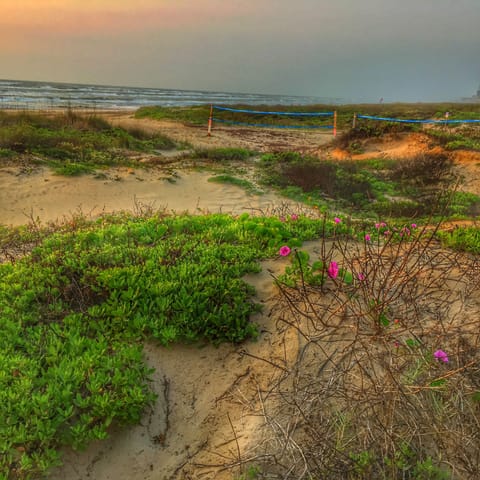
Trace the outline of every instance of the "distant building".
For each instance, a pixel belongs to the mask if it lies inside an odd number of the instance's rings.
[[[475,95],[474,95],[470,97],[462,98],[461,100],[462,102],[473,103],[480,102],[480,84],[478,88],[478,89]]]

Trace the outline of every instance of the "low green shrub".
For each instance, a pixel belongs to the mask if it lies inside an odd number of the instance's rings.
[[[458,227],[448,231],[439,230],[437,234],[439,238],[444,246],[450,248],[471,253],[476,255],[480,254],[480,228],[473,226],[468,226],[464,227]]]
[[[254,289],[242,280],[243,274],[259,271],[258,259],[276,255],[280,245],[299,246],[302,240],[332,231],[331,225],[325,230],[319,222],[296,216],[287,222],[277,218],[255,218],[245,214],[237,218],[221,215],[135,218],[126,216],[105,217],[95,222],[76,220],[53,233],[43,235],[40,229],[0,229],[0,242],[4,260],[0,267],[0,476],[9,479],[29,478],[41,475],[60,460],[58,451],[63,444],[79,448],[91,440],[106,438],[110,424],[137,422],[143,410],[154,398],[148,387],[150,372],[143,362],[141,342],[150,337],[164,345],[174,342],[239,342],[257,335],[257,327],[250,320],[250,315],[260,308],[253,300]],[[34,245],[31,253],[17,259],[21,240]]]

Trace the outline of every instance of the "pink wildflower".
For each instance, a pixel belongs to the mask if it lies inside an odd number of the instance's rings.
[[[411,226],[412,230],[413,229],[417,228],[417,224],[416,223],[412,223]]]
[[[392,233],[388,230],[387,229],[384,233],[385,236],[391,235],[389,234]]]
[[[279,219],[281,222],[285,222],[286,220],[284,216],[280,216]]]
[[[365,280],[366,276],[362,273],[360,271],[357,276],[358,280],[362,281]]]
[[[380,228],[380,223],[375,223],[375,228],[378,229]]]
[[[368,234],[365,235],[365,240],[366,242],[370,242],[371,240],[371,236]]]
[[[296,214],[292,214],[291,216],[291,220],[294,221],[298,220],[299,216]]]
[[[327,271],[329,277],[333,279],[337,278],[339,272],[339,268],[337,262],[331,262]]]
[[[335,224],[337,224],[341,223],[341,219],[337,217],[335,217],[334,220]]]
[[[279,251],[279,254],[284,257],[289,255],[291,252],[291,251],[290,247],[286,246],[282,246]]]
[[[445,363],[448,363],[449,361],[447,353],[442,350],[436,350],[433,355],[437,360],[442,361]]]
[[[396,340],[394,342],[394,346],[397,348],[399,348],[400,344],[400,342]]]

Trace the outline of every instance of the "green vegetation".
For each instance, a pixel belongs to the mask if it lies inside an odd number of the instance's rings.
[[[444,246],[453,249],[471,253],[476,255],[480,255],[480,228],[473,226],[467,227],[458,227],[448,231],[439,231],[437,234]]]
[[[61,445],[83,446],[91,440],[105,438],[110,423],[137,422],[143,410],[153,399],[148,387],[149,372],[142,360],[141,342],[150,337],[163,344],[181,341],[239,342],[257,336],[257,327],[250,322],[250,314],[259,308],[252,300],[253,288],[240,279],[245,273],[259,271],[258,260],[276,254],[280,245],[300,246],[302,240],[320,235],[321,223],[303,218],[285,223],[275,218],[253,218],[245,214],[236,219],[223,215],[138,218],[130,217],[103,218],[93,223],[77,219],[71,228],[64,226],[62,231],[44,234],[24,228],[13,231],[4,227],[0,231],[3,257],[14,259],[20,244],[37,244],[27,256],[0,265],[0,309],[2,313],[0,353],[0,475],[8,479],[23,478],[42,473],[59,461],[58,450]]]
[[[48,165],[58,173],[64,175],[75,175],[114,165],[134,165],[138,164],[131,157],[133,152],[142,152],[151,153],[157,150],[175,148],[175,144],[165,136],[149,134],[137,129],[128,130],[112,126],[100,117],[83,117],[68,111],[65,115],[51,116],[28,114],[13,114],[0,112],[0,158],[12,163],[25,162]]]
[[[211,149],[195,149],[191,156],[194,159],[199,159],[208,160],[214,162],[244,161],[248,160],[250,158],[256,153],[247,149],[239,148],[213,148]]]
[[[347,129],[351,128],[354,113],[395,118],[412,119],[444,119],[446,111],[450,112],[450,119],[480,119],[480,108],[479,104],[457,103],[430,104],[426,103],[410,104],[394,103],[392,104],[375,104],[327,105],[322,104],[305,106],[261,105],[253,107],[249,105],[235,105],[231,108],[265,111],[323,112],[336,110],[338,115],[338,128]],[[206,125],[210,114],[210,105],[189,107],[143,107],[136,111],[136,118],[151,118],[155,119],[179,121],[196,125]],[[326,118],[271,116],[214,111],[214,116],[227,120],[249,123],[272,123],[280,125],[319,125],[332,123],[332,117]],[[366,120],[359,120],[358,126],[362,128],[395,132],[420,128],[411,125],[374,122]]]
[[[446,129],[432,129],[425,131],[431,136],[441,143],[447,150],[451,150],[464,149],[476,151],[480,151],[480,126],[471,127],[463,126],[461,127],[449,127]]]
[[[448,216],[461,216],[474,214],[480,207],[480,196],[458,192],[450,195],[447,193],[455,180],[452,171],[452,161],[444,154],[423,154],[404,160],[331,161],[305,156],[292,152],[275,153],[262,155],[260,164],[261,180],[264,184],[278,189],[287,196],[321,208],[339,208],[350,211],[355,214],[384,217],[427,217],[435,213],[442,213]]]
[[[179,121],[196,125],[206,125],[210,111],[210,106],[206,105],[200,105],[202,106],[180,107],[163,107],[159,106],[147,107],[143,107],[137,110],[135,114],[135,118],[150,118],[158,120],[168,120]]]
[[[241,188],[247,192],[247,193],[257,195],[261,195],[263,192],[257,189],[252,183],[247,180],[228,175],[218,175],[214,177],[209,178],[209,182],[221,183],[233,185],[237,186]]]

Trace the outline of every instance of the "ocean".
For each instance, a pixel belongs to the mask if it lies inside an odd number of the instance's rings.
[[[136,109],[143,106],[189,106],[205,104],[228,105],[236,104],[255,105],[300,105],[323,104],[339,104],[343,102],[339,99],[316,97],[215,92],[151,88],[110,86],[28,81],[6,80],[0,80],[0,109],[50,109],[70,107],[74,108],[111,109]]]

